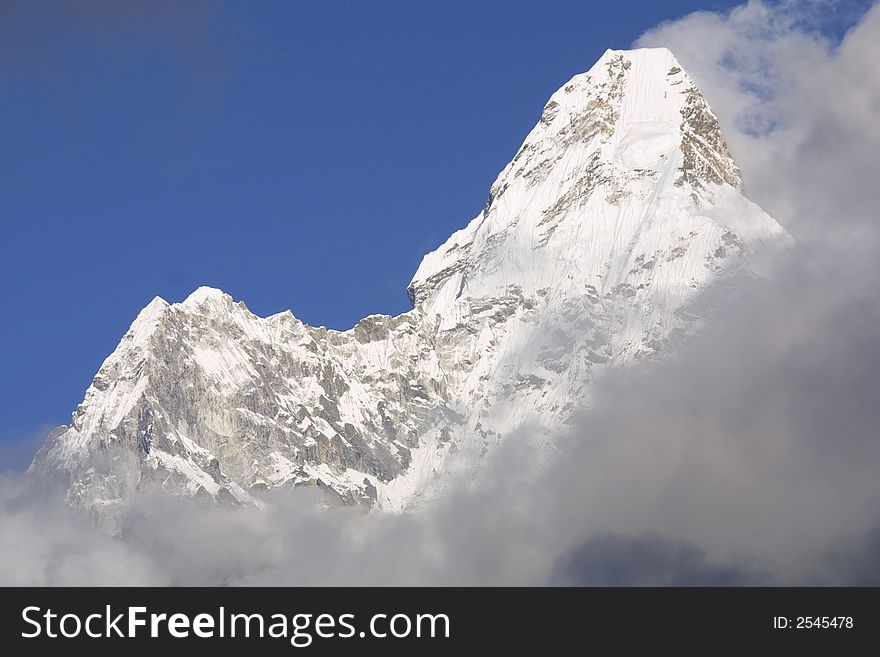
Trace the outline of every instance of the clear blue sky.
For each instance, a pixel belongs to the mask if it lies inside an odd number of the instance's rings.
[[[96,371],[140,309],[155,295],[177,302],[199,285],[219,286],[263,316],[288,308],[306,322],[346,329],[367,313],[398,313],[409,309],[404,289],[422,257],[481,210],[491,182],[535,122],[547,97],[571,76],[588,68],[607,47],[625,48],[648,27],[699,8],[722,9],[735,3],[703,1],[535,2],[140,2],[26,2],[0,2],[0,344],[2,348],[0,442],[18,440],[53,424],[66,423]]]

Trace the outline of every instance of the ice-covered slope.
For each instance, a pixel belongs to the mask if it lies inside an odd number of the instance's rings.
[[[156,299],[144,309],[97,375],[70,424],[56,432],[36,456],[32,470],[65,478],[71,502],[93,509],[118,509],[139,489],[152,482],[172,491],[246,503],[273,486],[318,485],[338,499],[400,509],[441,488],[453,472],[477,467],[500,439],[527,423],[537,445],[545,442],[589,396],[590,387],[606,368],[628,365],[661,353],[697,327],[701,290],[742,269],[760,276],[775,251],[789,239],[783,229],[741,194],[741,180],[713,115],[696,86],[666,48],[607,52],[587,73],[575,76],[549,99],[540,120],[492,186],[484,211],[435,251],[425,256],[408,289],[414,310],[397,317],[370,316],[345,333],[307,326],[288,312],[261,319],[220,291],[202,288],[178,305]]]

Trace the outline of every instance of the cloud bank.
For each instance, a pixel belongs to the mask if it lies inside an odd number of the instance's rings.
[[[671,357],[640,372],[609,376],[598,390],[593,409],[578,416],[548,462],[538,469],[521,436],[511,436],[498,450],[478,483],[458,490],[413,514],[383,515],[356,509],[317,510],[313,490],[271,494],[269,511],[211,506],[146,494],[130,509],[122,534],[114,539],[62,504],[46,484],[16,473],[0,476],[0,584],[492,584],[633,585],[880,584],[880,291],[875,270],[880,254],[879,197],[875,161],[880,142],[880,7],[870,7],[841,41],[823,35],[822,25],[854,11],[855,3],[750,2],[727,14],[700,12],[650,30],[635,45],[668,45],[704,90],[719,118],[743,173],[747,194],[787,226],[799,241],[768,283],[741,282],[750,293],[732,297],[720,289],[706,330]]]

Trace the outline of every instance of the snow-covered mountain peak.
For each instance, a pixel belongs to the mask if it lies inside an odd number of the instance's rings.
[[[588,72],[574,77],[550,97],[539,121],[493,184],[486,207],[470,224],[424,258],[408,289],[413,303],[428,314],[443,317],[447,325],[460,319],[459,301],[503,295],[513,285],[530,297],[545,289],[594,287],[600,294],[622,283],[626,269],[638,259],[653,263],[653,241],[675,249],[685,223],[680,222],[683,208],[698,209],[713,206],[719,188],[740,189],[740,177],[715,118],[703,97],[668,49],[608,50]]]
[[[740,185],[740,175],[728,151],[716,119],[698,88],[667,48],[643,48],[634,50],[608,50],[590,70],[574,77],[553,95],[545,108],[541,124],[547,124],[546,132],[567,135],[578,130],[571,128],[587,120],[602,133],[602,157],[628,169],[657,169],[676,147],[685,151],[692,146],[701,148],[695,159],[684,158],[681,164],[683,172],[691,174],[690,180]]]
[[[315,485],[336,500],[402,510],[438,493],[459,473],[476,471],[498,442],[527,425],[536,447],[551,442],[609,368],[623,368],[665,354],[699,326],[703,291],[737,271],[758,275],[788,237],[781,227],[742,195],[739,175],[714,116],[699,90],[667,49],[608,50],[590,70],[571,79],[548,100],[538,122],[493,184],[484,210],[422,261],[408,288],[414,309],[396,317],[372,314],[344,333],[306,325],[287,312],[260,319],[220,290],[201,286],[182,302],[170,305],[157,297],[140,314],[96,376],[70,423],[51,436],[37,455],[31,469],[66,480],[70,502],[103,514],[116,513],[135,492],[149,485],[230,503],[250,503],[269,487]]]
[[[187,306],[192,306],[202,304],[208,302],[220,302],[232,300],[230,296],[221,290],[210,286],[200,286],[189,295],[186,298],[182,303]]]
[[[604,101],[613,106],[613,112],[605,115],[614,120],[602,129],[609,136],[616,130],[630,124],[651,121],[669,121],[668,130],[675,132],[680,122],[681,94],[669,94],[669,90],[691,81],[670,51],[664,48],[632,50],[608,50],[587,72],[576,75],[551,96],[543,115],[543,123],[558,131],[564,128],[574,115],[580,115],[594,109]]]
[[[169,303],[157,295],[149,304],[142,309],[135,319],[126,335],[131,337],[132,343],[143,345],[155,329],[169,307]]]

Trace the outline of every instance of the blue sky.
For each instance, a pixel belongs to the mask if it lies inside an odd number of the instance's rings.
[[[606,48],[626,48],[647,28],[698,9],[720,10],[736,2],[547,2],[527,2],[0,3],[0,291],[2,356],[0,442],[19,440],[68,419],[95,372],[139,311],[155,294],[176,302],[200,285],[219,286],[263,316],[289,308],[305,322],[345,329],[369,313],[399,313],[409,308],[404,289],[422,257],[481,210],[491,182],[535,122],[547,97],[571,76],[588,68]]]

